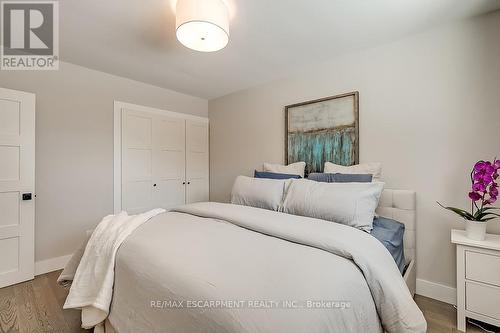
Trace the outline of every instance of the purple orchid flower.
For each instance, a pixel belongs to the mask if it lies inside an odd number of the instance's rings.
[[[476,182],[478,183],[473,183],[472,188],[473,191],[476,192],[486,192],[486,185],[482,182]]]
[[[474,201],[477,201],[481,199],[482,197],[479,193],[475,192],[469,192],[469,198]]]
[[[497,201],[499,194],[499,186],[496,180],[499,178],[500,160],[494,159],[493,162],[487,161],[478,161],[474,166],[471,173],[471,190],[468,194],[468,196],[472,202],[471,207],[471,212],[462,209],[451,207],[445,207],[438,203],[440,205],[444,208],[454,212],[467,220],[480,221],[485,222],[495,218],[500,217],[500,214],[495,213],[494,211],[500,208],[494,207],[489,207]]]

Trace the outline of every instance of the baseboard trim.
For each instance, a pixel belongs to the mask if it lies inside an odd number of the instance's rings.
[[[456,288],[441,284],[421,279],[416,279],[416,294],[420,295],[441,301],[449,304],[456,305]]]
[[[47,273],[58,270],[63,269],[69,260],[71,259],[72,255],[65,255],[67,256],[62,256],[48,259],[35,262],[35,275],[39,275]]]

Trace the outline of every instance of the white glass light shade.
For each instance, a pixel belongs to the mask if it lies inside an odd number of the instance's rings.
[[[203,52],[212,52],[217,51],[225,47],[229,40],[229,17],[227,8],[222,0],[178,0],[176,7],[176,35],[178,40],[185,46],[191,49]]]

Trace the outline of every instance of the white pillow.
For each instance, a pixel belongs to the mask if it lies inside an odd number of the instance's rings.
[[[263,167],[263,171],[267,172],[280,173],[296,175],[298,175],[304,178],[304,172],[306,164],[305,162],[297,162],[285,166],[285,165],[276,164],[264,163]]]
[[[324,167],[324,173],[331,173],[354,174],[372,174],[372,182],[380,181],[381,177],[382,168],[381,163],[374,162],[361,164],[350,166],[345,166],[339,165],[329,162],[325,162]]]
[[[384,185],[382,182],[362,183],[325,183],[299,179],[293,179],[289,187],[284,201],[283,210],[285,213],[316,218],[344,224],[358,228],[362,230],[370,232],[373,227],[373,221],[375,214]]]
[[[290,181],[284,180],[253,178],[244,176],[238,176],[236,179],[232,189],[231,198],[231,203],[240,205],[249,206],[271,210],[278,211],[280,208],[283,201],[285,186]]]

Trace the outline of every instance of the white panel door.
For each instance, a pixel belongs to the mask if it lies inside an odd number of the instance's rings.
[[[34,200],[35,172],[35,95],[33,94],[0,88],[0,288],[9,285],[32,279],[34,275],[34,213],[35,209]]]
[[[122,209],[131,214],[143,212],[153,208],[153,175],[152,171],[153,167],[153,115],[147,113],[124,109],[122,116]]]
[[[207,201],[209,200],[209,132],[208,123],[190,120],[186,120],[186,175],[187,185],[186,202],[189,203]]]
[[[180,118],[161,116],[154,116],[153,129],[153,176],[154,186],[153,195],[153,206],[169,209],[179,206],[185,203],[185,120]]]

